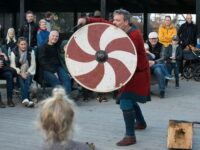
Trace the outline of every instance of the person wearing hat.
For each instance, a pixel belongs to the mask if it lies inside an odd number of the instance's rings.
[[[169,73],[165,64],[163,63],[157,64],[159,63],[151,65],[151,62],[150,64],[150,68],[153,67],[153,68],[157,67],[161,67],[160,68],[165,77],[165,79],[172,80],[173,80],[173,78]],[[148,59],[150,62],[154,60],[155,59],[155,55],[149,51],[149,47],[147,43],[144,43],[144,46]]]
[[[166,64],[169,72],[171,75],[172,71],[173,70],[174,70],[175,80],[175,87],[178,88],[179,88],[179,67],[182,57],[182,51],[183,53],[181,46],[178,44],[179,40],[178,36],[176,34],[172,39],[172,43],[166,48],[164,58],[166,60]]]
[[[165,96],[165,76],[162,71],[160,67],[156,67],[155,63],[156,64],[164,64],[164,48],[162,44],[158,41],[158,36],[157,32],[150,32],[148,36],[148,40],[147,44],[149,45],[149,51],[156,56],[155,57],[153,60],[149,60],[149,63],[151,67],[152,65],[151,70],[152,74],[155,75],[156,79],[158,80],[158,84],[160,93],[158,94],[160,94],[160,98],[164,98]]]

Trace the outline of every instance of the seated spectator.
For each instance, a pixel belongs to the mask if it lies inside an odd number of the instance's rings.
[[[0,79],[5,79],[6,81],[7,97],[7,105],[10,107],[14,107],[15,105],[12,100],[13,96],[13,77],[15,73],[15,70],[11,68],[10,69],[9,63],[9,59],[7,55],[2,51],[4,51],[3,48],[0,47]],[[5,108],[5,104],[3,102],[1,98],[1,94],[0,97],[0,108]]]
[[[39,22],[39,30],[37,32],[37,46],[39,47],[46,43],[48,41],[49,31],[47,31],[46,22],[44,19],[41,19]]]
[[[59,50],[60,48],[58,44],[59,34],[58,32],[54,30],[55,31],[51,31],[49,35],[48,42],[46,43],[38,49],[38,62],[43,71],[43,79],[53,87],[57,86],[58,85],[62,85],[65,89],[68,94],[71,92],[71,79],[69,75],[64,69],[61,63],[61,60],[59,56]]]
[[[71,136],[73,129],[74,116],[75,114],[72,101],[70,101],[67,97],[65,93],[65,90],[61,88],[55,88],[52,93],[53,96],[45,100],[41,103],[39,118],[38,122],[41,129],[44,132],[45,136],[45,141],[41,149],[46,150],[90,150],[88,145],[72,140]]]
[[[16,41],[17,43],[16,39],[15,32],[14,28],[9,28],[7,32],[7,35],[5,40],[4,43],[6,47],[8,57],[9,56],[10,58],[11,52],[16,46]]]
[[[171,80],[174,79],[169,73],[165,64],[163,63],[159,64],[155,64],[151,61],[154,61],[155,57],[155,55],[149,51],[149,47],[148,44],[145,43],[144,45],[145,51],[146,51],[149,62],[150,68],[152,69],[156,69],[154,68],[159,67],[160,68],[162,72],[165,77],[165,79]]]
[[[159,42],[158,41],[158,34],[155,32],[150,32],[148,36],[148,40],[147,44],[149,45],[149,51],[155,55],[155,59],[154,60],[150,62],[150,66],[153,66],[155,64],[163,64],[164,62],[164,50],[163,45]],[[151,70],[152,72],[155,76],[158,81],[159,88],[160,92],[160,98],[164,98],[165,96],[165,76],[162,71],[160,67],[151,67]]]
[[[35,57],[35,52],[28,49],[28,44],[25,38],[23,37],[19,37],[17,43],[17,48],[11,52],[11,67],[15,69],[18,75],[20,87],[20,92],[21,96],[22,104],[27,107],[33,107],[34,105],[34,103],[30,100],[29,93],[30,86],[32,82],[32,79],[35,73],[36,68]]]
[[[166,64],[168,69],[171,75],[172,70],[174,70],[175,80],[175,87],[178,88],[179,88],[179,69],[180,63],[182,59],[182,47],[178,44],[179,40],[178,36],[176,34],[172,39],[172,43],[166,48],[165,53],[165,59],[167,63]]]

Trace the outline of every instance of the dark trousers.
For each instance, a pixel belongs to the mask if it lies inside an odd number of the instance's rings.
[[[12,99],[13,95],[13,72],[9,70],[0,70],[0,77],[1,79],[5,79],[7,83],[6,85],[7,93],[7,97],[8,99]]]
[[[135,120],[136,122],[145,123],[145,121],[141,110],[139,105],[134,100],[126,99],[120,99],[120,107],[123,113],[123,116],[125,124],[126,132],[126,136],[135,136],[135,130],[134,128],[135,124]]]
[[[56,74],[57,72],[58,77],[53,73],[49,71],[43,71],[43,75],[45,76],[43,76],[45,81],[51,85],[53,87],[57,87],[55,86],[61,85],[66,89],[64,90],[68,93],[67,94],[71,92],[72,88],[71,78],[70,78],[69,74],[67,74],[65,70],[60,66],[58,66],[57,70]]]
[[[176,82],[176,86],[179,86],[179,62],[174,62],[176,63],[167,63],[167,67],[170,74],[172,73],[172,70],[174,70],[175,80]]]

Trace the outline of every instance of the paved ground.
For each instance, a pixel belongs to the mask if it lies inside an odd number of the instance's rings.
[[[118,105],[116,105],[114,100],[110,98],[109,102],[99,103],[95,100],[91,100],[88,102],[78,102],[76,110],[77,111],[75,132],[74,135],[74,139],[84,142],[86,141],[95,143],[96,147],[101,150],[165,150],[167,141],[167,131],[169,119],[193,121],[200,121],[200,96],[199,92],[200,88],[200,83],[191,80],[189,81],[182,80],[180,89],[174,89],[174,83],[169,83],[169,86],[166,91],[166,98],[162,99],[154,95],[152,97],[152,101],[141,106],[146,120],[148,124],[148,128],[143,131],[136,131],[137,140],[137,144],[127,147],[119,147],[115,146],[116,142],[123,137],[124,131],[124,126],[121,112]],[[37,150],[42,140],[42,137],[36,126],[36,121],[38,108],[29,109],[22,107],[17,97],[14,102],[18,104],[13,108],[0,109],[0,150]],[[193,146],[193,150],[200,150],[200,125],[194,125]],[[155,94],[157,91],[157,86],[153,86],[152,90]],[[3,91],[3,95],[5,98],[5,90],[0,89]]]

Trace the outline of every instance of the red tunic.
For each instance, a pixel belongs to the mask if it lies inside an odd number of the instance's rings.
[[[140,31],[134,26],[133,26],[128,34],[130,38],[134,44],[136,48],[137,54],[137,65],[135,73],[129,82],[123,87],[119,90],[119,92],[118,97],[121,99],[130,99],[141,102],[145,102],[150,100],[150,70],[148,61],[147,56],[145,52],[144,46],[144,42]],[[99,22],[103,22],[112,24],[112,23],[108,21],[101,18],[87,18],[87,23]]]

